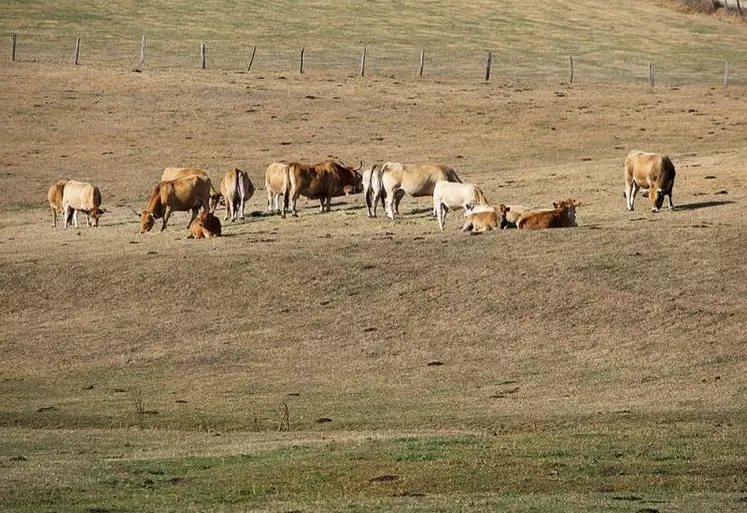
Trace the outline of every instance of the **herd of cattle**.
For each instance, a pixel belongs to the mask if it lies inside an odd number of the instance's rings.
[[[376,217],[379,203],[384,208],[387,216],[392,219],[399,215],[399,205],[404,195],[433,197],[433,214],[443,231],[447,212],[464,208],[466,220],[462,230],[479,232],[508,228],[533,229],[577,226],[575,217],[576,207],[583,205],[572,198],[553,203],[553,209],[533,209],[516,205],[491,206],[483,191],[474,184],[463,183],[455,171],[446,165],[386,163],[373,165],[362,171],[362,162],[358,167],[346,166],[333,158],[314,165],[278,162],[269,165],[265,173],[268,213],[279,213],[285,219],[287,210],[297,216],[297,201],[300,196],[320,200],[321,212],[330,211],[332,197],[363,193],[367,217]],[[145,210],[136,212],[140,219],[142,233],[152,230],[156,219],[162,219],[161,231],[165,229],[173,211],[191,211],[192,215],[188,226],[194,239],[221,235],[221,222],[213,213],[222,202],[226,208],[225,220],[244,219],[245,202],[253,196],[255,189],[247,173],[235,168],[226,172],[217,191],[205,170],[169,167],[164,170],[160,181],[153,190]],[[648,190],[652,211],[659,212],[667,195],[671,209],[675,169],[669,157],[638,151],[632,151],[626,156],[624,166],[625,196],[627,209],[632,212],[636,195],[640,188]],[[107,211],[101,208],[102,196],[98,188],[88,183],[71,180],[59,180],[47,193],[55,227],[58,213],[62,213],[65,228],[72,223],[78,228],[78,212],[86,213],[88,226],[98,226],[99,217]]]

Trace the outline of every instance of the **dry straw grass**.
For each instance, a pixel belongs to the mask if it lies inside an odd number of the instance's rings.
[[[304,76],[164,69],[138,74],[112,69],[22,62],[0,68],[3,89],[0,188],[7,193],[0,225],[0,304],[5,315],[0,346],[3,361],[0,391],[0,509],[75,511],[411,510],[608,511],[632,510],[739,511],[743,508],[746,410],[744,328],[747,318],[744,133],[744,87],[552,84],[497,79],[491,83],[311,74]],[[360,197],[338,199],[328,215],[308,201],[297,219],[264,216],[263,168],[274,159],[320,160],[331,153],[347,161],[438,161],[451,163],[465,180],[480,183],[492,201],[543,206],[570,195],[583,201],[577,229],[464,235],[459,214],[450,214],[444,234],[428,214],[428,201],[404,199],[402,220],[365,219]],[[229,167],[245,168],[258,188],[248,221],[224,226],[225,238],[187,241],[186,216],[177,214],[166,232],[140,236],[131,208],[141,209],[163,166],[202,166],[216,179]],[[622,158],[633,147],[671,154],[678,170],[674,211],[651,215],[640,197],[635,214],[623,211]],[[99,184],[109,210],[98,229],[54,230],[43,202],[48,185],[66,175]],[[708,18],[687,19],[697,28],[712,27]]]

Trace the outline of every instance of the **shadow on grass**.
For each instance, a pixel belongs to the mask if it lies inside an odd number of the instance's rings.
[[[684,211],[696,210],[704,208],[708,208],[730,204],[736,203],[734,201],[726,200],[724,201],[711,201],[692,203],[686,204],[682,204],[675,206],[675,210],[686,210]]]

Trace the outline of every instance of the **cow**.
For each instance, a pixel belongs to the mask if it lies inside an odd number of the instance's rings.
[[[283,194],[288,196],[293,216],[297,216],[297,200],[302,195],[310,199],[320,199],[320,212],[329,212],[331,208],[331,197],[362,192],[362,177],[359,171],[362,167],[362,163],[358,168],[346,167],[336,160],[330,159],[313,165],[308,165],[295,162],[288,165],[289,180]],[[287,208],[284,203],[282,210],[283,214]]]
[[[489,231],[495,229],[504,229],[508,226],[507,215],[510,212],[511,208],[503,204],[498,205],[500,206],[487,208],[483,206],[479,209],[466,209],[465,216],[467,219],[461,231],[470,232],[480,232]]]
[[[163,170],[160,181],[169,181],[188,176],[201,176],[210,183],[210,205],[211,211],[216,209],[222,197],[220,193],[215,189],[209,176],[206,171],[198,168],[188,168],[168,167]]]
[[[226,172],[221,181],[220,188],[220,193],[224,199],[226,204],[226,214],[224,220],[230,219],[233,223],[239,215],[242,220],[245,218],[244,214],[245,202],[253,196],[255,189],[247,173],[237,168],[232,168]]]
[[[221,235],[221,223],[217,216],[203,210],[197,217],[191,225],[191,234],[190,238],[198,239],[215,237]]]
[[[56,227],[58,213],[62,213],[63,211],[62,203],[64,186],[68,183],[69,179],[58,180],[54,185],[52,185],[48,192],[48,202],[53,216],[52,227]]]
[[[663,205],[664,197],[668,196],[670,209],[674,208],[672,200],[672,191],[676,173],[674,165],[669,157],[656,154],[633,150],[626,156],[624,166],[625,194],[627,210],[633,212],[635,196],[640,188],[649,190],[649,197],[652,212],[658,213]]]
[[[377,217],[377,208],[380,201],[383,209],[385,206],[385,194],[381,185],[381,165],[375,164],[363,171],[362,178],[364,198],[366,209],[366,214],[368,218]]]
[[[474,184],[456,183],[443,180],[438,180],[435,184],[433,190],[433,207],[438,219],[440,230],[444,230],[446,216],[448,210],[472,207],[476,205],[488,205],[488,201],[481,189]]]
[[[78,221],[78,212],[85,212],[87,220],[87,226],[92,227],[98,227],[98,220],[100,216],[106,213],[106,210],[100,208],[102,199],[100,190],[89,183],[70,180],[64,185],[62,199],[62,208],[64,219],[64,227],[67,228],[72,217],[75,228],[79,228]]]
[[[141,226],[141,234],[150,231],[153,227],[157,218],[163,218],[161,232],[165,229],[172,212],[177,211],[192,211],[192,215],[187,228],[189,228],[196,217],[201,206],[204,212],[211,212],[209,207],[211,183],[203,177],[198,175],[192,175],[168,181],[163,181],[156,185],[152,193],[146,209],[137,213],[140,218]]]
[[[281,162],[273,162],[267,168],[265,172],[265,188],[267,192],[268,204],[267,213],[271,214],[275,212],[281,212],[281,216],[285,218],[285,211],[288,207],[288,196],[290,189],[289,167],[287,163]],[[279,201],[281,196],[283,197],[284,207],[282,211],[279,205]]]
[[[453,169],[445,165],[423,164],[407,164],[388,162],[382,166],[380,187],[377,189],[385,196],[386,215],[393,220],[399,214],[398,205],[406,193],[414,197],[432,196],[435,185],[438,180],[444,180],[451,182],[461,183],[461,180]],[[377,200],[378,196],[375,191],[374,204]],[[434,211],[434,217],[438,212]]]
[[[583,204],[573,199],[568,199],[553,204],[553,210],[536,210],[523,213],[519,218],[516,224],[518,229],[535,229],[552,228],[573,227],[577,226],[575,215],[576,207],[581,206]]]

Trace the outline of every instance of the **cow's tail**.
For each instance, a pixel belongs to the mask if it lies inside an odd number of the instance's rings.
[[[488,205],[489,203],[485,195],[482,190],[478,187],[475,187],[475,191],[474,200],[476,205]]]
[[[286,166],[284,170],[283,185],[283,197],[284,207],[286,211],[289,207],[290,194],[292,185],[291,182],[291,170],[292,164]]]
[[[240,170],[236,169],[236,175],[235,179],[236,181],[235,185],[235,189],[239,194],[239,198],[245,198],[247,193],[245,186],[245,182],[243,179],[244,172]]]

